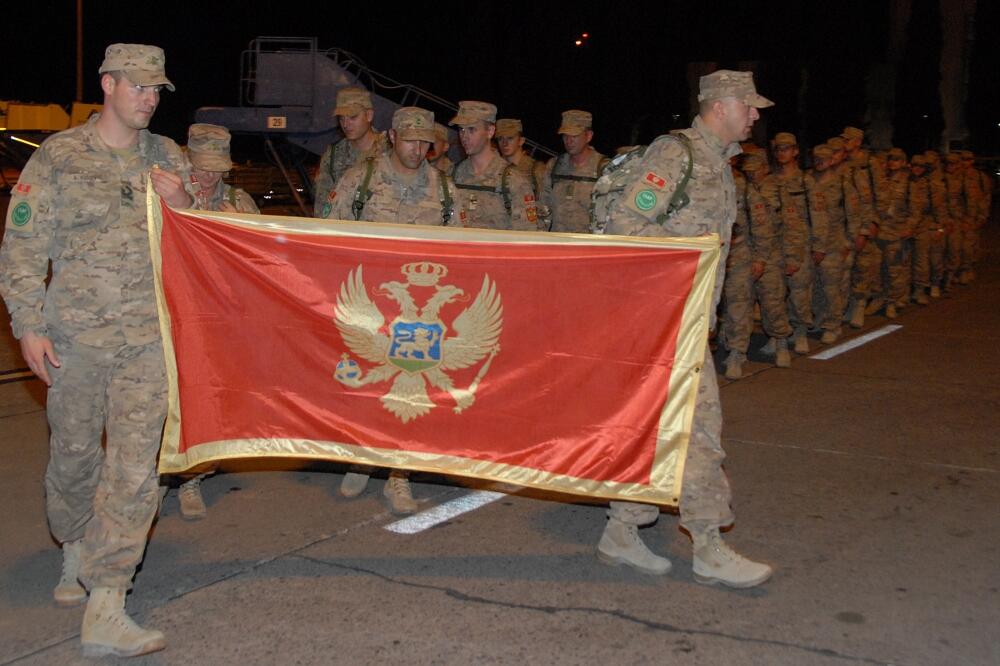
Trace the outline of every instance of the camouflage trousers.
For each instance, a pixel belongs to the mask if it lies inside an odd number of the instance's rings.
[[[882,258],[880,280],[881,287],[880,292],[882,296],[889,303],[903,304],[908,302],[907,286],[910,269],[908,261],[908,243],[904,240],[888,240],[876,239]]]
[[[945,246],[945,286],[952,280],[956,278],[961,269],[962,261],[962,251],[964,240],[964,234],[963,230],[959,228],[955,228],[946,237]]]
[[[878,292],[876,285],[880,284],[880,277],[881,252],[876,241],[869,239],[859,253],[855,256],[853,269],[851,273],[851,289],[855,300],[866,301],[872,296],[873,292]]]
[[[786,302],[786,291],[782,265],[779,257],[776,255],[768,258],[764,272],[760,278],[754,283],[754,287],[761,312],[762,326],[765,332],[769,337],[778,339],[790,337],[792,333]]]
[[[788,293],[788,304],[787,311],[791,327],[797,329],[811,327],[813,323],[812,302],[813,278],[813,270],[811,258],[806,258],[800,263],[798,271],[789,276],[785,276]]]
[[[815,282],[813,289],[813,306],[814,310],[813,319],[816,324],[825,331],[835,331],[839,332],[844,305],[841,298],[842,268],[843,264],[842,255],[838,252],[833,252],[825,255],[822,261],[813,267]]]
[[[694,409],[692,428],[683,475],[681,496],[679,504],[680,524],[692,534],[727,526],[736,520],[730,506],[731,489],[722,465],[725,455],[721,443],[722,417],[716,373],[710,352],[706,346],[705,360],[700,373],[701,379]],[[659,514],[659,506],[629,502],[611,501],[608,516],[627,524],[644,525],[655,521]]]
[[[51,432],[49,461],[45,477],[47,517],[52,534],[59,543],[84,538],[80,580],[90,589],[97,587],[129,588],[145,547],[147,536],[158,506],[156,462],[167,405],[167,390],[162,346],[159,341],[146,345],[97,348],[52,338],[62,366],[48,368],[53,383],[48,393],[47,412]],[[102,434],[106,434],[106,446],[102,449]]]
[[[934,231],[926,231],[918,234],[915,239],[914,244],[912,282],[915,289],[924,289],[931,285],[940,287],[944,266],[945,237]]]
[[[960,271],[964,272],[972,269],[978,258],[979,246],[980,228],[974,225],[964,230],[962,243],[960,267]]]
[[[839,294],[841,306],[841,315],[845,315],[845,311],[849,311],[849,303],[852,303],[853,291],[853,282],[852,277],[857,253],[852,245],[845,258],[842,255],[839,285]]]
[[[734,244],[727,258],[727,266],[723,290],[723,303],[722,332],[726,348],[731,351],[747,352],[753,327],[754,284],[751,267],[751,258],[748,246],[745,242]]]

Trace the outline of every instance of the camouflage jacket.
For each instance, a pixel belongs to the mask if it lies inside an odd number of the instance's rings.
[[[910,182],[909,171],[905,169],[899,169],[893,172],[887,172],[875,192],[877,207],[881,221],[879,227],[879,239],[889,241],[899,240],[908,234],[912,234],[911,220],[909,208],[909,190]]]
[[[12,194],[0,256],[0,291],[7,304],[15,337],[29,332],[98,347],[147,344],[160,338],[147,229],[146,200],[147,174],[154,166],[180,174],[185,184],[190,182],[188,161],[172,140],[141,129],[136,147],[122,151],[110,149],[98,135],[95,116],[83,125],[56,134],[45,140],[27,163]],[[45,282],[51,260],[52,277],[47,289]]]
[[[688,137],[694,162],[692,176],[685,188],[690,202],[660,224],[655,221],[665,212],[674,189],[683,177],[688,161],[686,148],[678,139],[668,136],[660,136],[645,150],[631,183],[627,184],[620,199],[613,204],[605,230],[607,234],[639,236],[694,237],[713,233],[718,234],[722,245],[711,307],[713,328],[725,275],[725,267],[737,208],[735,186],[729,159],[740,152],[738,143],[724,144],[705,126],[700,117],[696,117],[692,127],[681,132]]]
[[[327,217],[331,205],[330,196],[339,179],[350,167],[362,162],[370,156],[378,156],[384,154],[388,148],[388,139],[384,133],[375,133],[375,139],[369,150],[362,152],[354,148],[353,144],[345,138],[328,147],[321,159],[314,183],[314,217]]]
[[[260,214],[259,209],[250,195],[242,189],[233,187],[220,180],[214,191],[210,193],[206,193],[200,190],[195,192],[196,209],[212,211],[221,211],[223,202],[227,202],[235,207],[238,213]]]
[[[910,176],[910,185],[908,193],[908,208],[910,212],[911,225],[914,235],[922,235],[937,230],[939,226],[936,220],[930,176],[926,173],[919,177]]]
[[[749,262],[777,263],[780,259],[779,248],[779,234],[778,223],[773,211],[756,185],[750,182],[742,172],[734,169],[733,174],[736,191],[737,211],[732,231],[730,257],[730,266],[738,259]]]
[[[814,194],[816,187],[813,178],[796,167],[791,172],[774,174],[767,187],[762,189],[770,203],[778,210],[782,223],[782,240],[785,265],[800,266],[812,261],[810,254],[813,250],[824,251],[829,241],[830,225],[826,212],[819,204]]]
[[[546,170],[546,163],[534,159],[525,153],[522,152],[520,159],[514,165],[515,170],[519,171],[528,178],[532,186],[536,196],[536,200],[540,200],[542,189],[542,184]]]
[[[827,254],[835,253],[851,247],[853,239],[859,235],[864,217],[862,213],[860,198],[847,170],[830,169],[825,172],[811,172],[808,176],[812,178],[816,206],[823,210],[828,220],[828,234],[822,243],[814,243],[812,251]]]
[[[527,230],[534,231],[538,229],[538,221],[533,190],[529,181],[524,175],[512,167],[508,172],[506,194],[503,185],[503,174],[509,165],[494,149],[491,161],[480,176],[474,173],[471,159],[467,158],[452,169],[452,183],[461,191],[466,212],[465,226],[477,228]],[[509,200],[510,212],[508,212],[505,199]]]
[[[393,167],[389,155],[376,158],[368,188],[369,195],[365,201],[358,220],[404,224],[443,225],[459,226],[464,209],[448,177],[424,161],[412,179],[402,178]],[[330,196],[331,208],[327,217],[332,219],[355,220],[353,209],[355,196],[364,195],[360,192],[368,169],[366,160],[348,169],[343,175]],[[444,196],[446,187],[449,201]]]
[[[550,159],[547,164],[541,186],[540,201],[547,209],[552,221],[550,230],[558,232],[591,233],[590,209],[592,189],[608,159],[596,150],[589,148],[586,160],[582,166],[574,166],[568,154],[564,153],[558,157]]]

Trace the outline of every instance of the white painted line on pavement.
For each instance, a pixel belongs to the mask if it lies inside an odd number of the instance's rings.
[[[447,502],[420,513],[401,520],[386,526],[385,529],[399,534],[415,534],[458,516],[474,510],[505,497],[506,493],[490,491],[476,491],[469,494]]]
[[[894,324],[885,326],[866,334],[830,348],[809,357],[816,360],[827,360],[850,350],[854,349],[880,337],[884,336],[902,328],[902,325],[898,325]]]

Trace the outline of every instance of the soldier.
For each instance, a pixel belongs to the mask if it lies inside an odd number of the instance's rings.
[[[932,235],[930,255],[932,275],[930,289],[930,298],[940,298],[945,272],[947,241],[950,224],[950,219],[948,214],[947,191],[944,171],[939,153],[933,150],[928,150],[923,154],[926,160],[927,178],[929,183],[932,214],[937,225],[937,233]],[[933,263],[935,260],[935,252],[940,252],[940,267],[934,279]]]
[[[99,70],[104,102],[102,110],[85,124],[48,137],[28,162],[12,195],[0,257],[0,286],[21,351],[31,370],[48,386],[47,411],[51,431],[50,458],[45,478],[47,518],[53,538],[63,546],[63,572],[53,596],[59,606],[87,602],[80,633],[85,655],[135,656],[165,648],[164,634],[140,627],[124,612],[125,600],[158,506],[156,460],[167,407],[167,382],[154,293],[153,270],[146,229],[146,178],[170,207],[191,208],[194,198],[184,189],[189,177],[187,161],[175,142],[145,130],[157,107],[162,89],[175,90],[164,70],[165,55],[159,47],[134,44],[109,45]],[[45,286],[50,263],[52,278]]]
[[[516,169],[531,181],[536,197],[540,195],[542,179],[545,171],[545,164],[535,160],[526,153],[523,148],[525,142],[522,123],[520,119],[498,119],[496,125],[496,137],[498,148],[500,153],[508,163],[514,165]]]
[[[449,132],[447,128],[439,123],[435,123],[434,130],[435,138],[433,143],[427,154],[427,160],[429,164],[443,173],[449,174],[454,166],[448,155],[450,147],[450,141]]]
[[[853,231],[855,226],[857,195],[847,178],[836,167],[837,151],[828,146],[819,146],[814,149],[814,168],[811,174],[816,205],[823,210],[828,221],[827,235],[813,244],[816,279],[816,292],[824,297],[813,302],[821,307],[814,308],[814,316],[821,320],[819,324],[823,331],[821,342],[831,344],[841,336],[841,321],[843,313],[843,263],[850,256]]]
[[[493,229],[538,230],[535,197],[529,180],[504,160],[490,142],[495,134],[496,108],[493,104],[479,101],[461,101],[458,113],[449,124],[459,127],[459,137],[467,157],[453,168],[451,175],[454,186],[463,191],[467,218],[464,226]]]
[[[897,316],[898,309],[905,306],[909,301],[907,285],[910,270],[907,242],[913,235],[912,222],[908,205],[910,176],[905,154],[900,148],[893,148],[886,154],[886,171],[880,188],[876,190],[876,202],[880,218],[879,235],[877,241],[883,261],[881,267],[883,276],[882,293],[886,304],[885,315],[891,319]]]
[[[964,236],[969,225],[970,209],[967,194],[965,190],[965,181],[961,157],[957,152],[950,152],[945,157],[945,172],[944,176],[946,201],[949,223],[946,228],[945,273],[943,284],[943,293],[950,296],[961,274],[963,256]]]
[[[828,223],[822,208],[818,207],[810,189],[813,180],[801,171],[798,163],[799,149],[794,135],[784,132],[776,135],[774,140],[775,158],[779,168],[773,179],[763,191],[774,209],[779,211],[783,228],[782,238],[785,276],[788,292],[788,317],[793,330],[792,337],[795,351],[800,354],[809,354],[807,331],[813,324],[812,301],[812,290],[815,260],[812,250],[813,243],[826,238]]]
[[[435,137],[433,112],[416,107],[402,107],[394,113],[389,134],[391,149],[387,156],[369,158],[346,171],[332,193],[330,218],[345,220],[351,219],[404,224],[439,225],[456,225],[463,214],[456,201],[455,193],[447,176],[427,163],[426,154]],[[408,482],[408,471],[392,470],[382,493],[395,514],[412,514],[418,509]],[[366,488],[371,468],[355,467],[344,476],[339,492],[345,497],[356,497]]]
[[[965,191],[969,209],[969,219],[963,235],[961,271],[959,279],[960,284],[968,284],[973,281],[975,276],[974,267],[979,255],[980,231],[987,221],[990,207],[990,187],[987,175],[976,169],[974,165],[974,154],[967,150],[961,150],[958,155],[961,157]]]
[[[189,127],[187,150],[192,169],[191,173],[195,186],[196,208],[203,210],[259,214],[259,209],[249,194],[243,190],[226,184],[223,179],[233,167],[230,155],[231,135],[225,127],[208,124],[194,124]]]
[[[625,187],[620,200],[614,202],[605,232],[618,235],[669,236],[701,236],[712,232],[720,235],[722,247],[711,311],[713,316],[721,294],[732,227],[736,215],[735,188],[728,160],[740,150],[737,142],[747,139],[753,124],[759,117],[758,108],[770,107],[773,103],[756,93],[751,73],[721,70],[700,78],[699,111],[692,127],[675,136],[661,136],[646,149],[632,182]],[[707,346],[696,400],[679,508],[682,525],[693,539],[693,567],[696,580],[708,584],[721,583],[735,587],[751,587],[766,581],[772,573],[771,567],[742,558],[723,541],[718,530],[735,520],[730,507],[731,492],[721,464],[725,454],[721,446],[721,414],[717,381],[710,352]],[[651,552],[638,535],[637,527],[656,521],[659,512],[656,506],[617,501],[611,503],[608,521],[598,547],[598,559],[609,564],[624,564],[649,574],[664,574],[672,568],[670,561]],[[686,187],[689,203],[664,220],[672,192],[687,167],[689,153],[693,158],[693,173]]]
[[[742,168],[746,175],[737,170],[733,171],[737,200],[737,215],[733,227],[724,293],[724,311],[723,336],[730,353],[726,360],[725,377],[740,380],[753,326],[753,306],[755,294],[761,305],[762,326],[770,338],[767,352],[774,355],[776,367],[790,367],[787,339],[791,334],[784,298],[784,285],[780,262],[781,252],[780,221],[759,188],[768,175],[767,159],[763,151],[743,156]]]
[[[862,220],[853,239],[854,261],[850,270],[851,300],[847,307],[851,328],[859,328],[863,326],[866,309],[873,287],[878,278],[881,258],[876,239],[878,234],[879,220],[875,204],[875,184],[881,175],[874,166],[867,151],[861,147],[865,132],[855,127],[847,126],[841,135],[845,142],[846,157],[845,163],[851,183],[857,192]],[[872,313],[881,306],[876,303]]]
[[[562,113],[562,122],[558,132],[562,137],[566,152],[548,162],[542,182],[541,199],[542,205],[551,217],[550,231],[581,233],[590,233],[590,210],[591,192],[608,159],[590,145],[593,137],[591,113],[579,110],[569,110]]]
[[[933,187],[927,168],[928,161],[925,155],[916,155],[911,159],[909,197],[908,207],[910,211],[914,233],[913,282],[912,298],[916,303],[924,305],[929,304],[927,290],[930,285],[933,291],[938,289],[943,271],[944,229],[938,217],[943,208],[943,201],[937,188]]]
[[[202,210],[259,214],[259,210],[252,198],[244,190],[227,185],[223,179],[233,167],[230,155],[231,134],[225,127],[209,124],[192,124],[188,132],[187,154],[191,167],[191,180],[195,195],[195,207]],[[200,488],[202,481],[217,468],[213,467],[193,476],[187,475],[177,491],[182,519],[197,520],[205,517],[207,510]]]
[[[775,366],[783,368],[790,367],[790,355],[788,351],[788,340],[792,334],[787,308],[784,266],[784,237],[782,221],[779,212],[771,203],[775,180],[771,173],[766,151],[761,150],[759,155],[748,157],[744,164],[744,169],[748,183],[748,203],[758,212],[763,210],[767,215],[752,214],[752,231],[764,269],[762,275],[754,284],[757,300],[760,307],[762,326],[769,339],[762,351],[775,357]]]
[[[341,175],[350,167],[362,161],[368,157],[385,153],[387,146],[385,135],[375,130],[372,125],[374,117],[374,109],[369,91],[359,87],[345,87],[338,90],[334,114],[338,119],[343,138],[327,148],[321,159],[314,183],[314,217],[326,217],[332,205],[329,197]]]

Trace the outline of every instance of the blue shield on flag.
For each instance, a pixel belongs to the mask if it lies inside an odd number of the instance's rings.
[[[439,365],[441,361],[441,344],[445,326],[439,322],[416,322],[397,320],[391,326],[391,340],[387,361],[409,373],[421,372]]]

